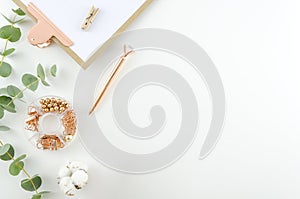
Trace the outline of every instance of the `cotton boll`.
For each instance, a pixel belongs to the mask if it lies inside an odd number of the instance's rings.
[[[76,172],[76,171],[81,169],[82,170],[88,171],[86,170],[88,170],[87,165],[81,162],[73,161],[75,162],[70,162],[68,166],[72,173]]]
[[[59,171],[58,175],[60,179],[61,178],[65,177],[69,177],[73,174],[72,173],[70,169],[66,167],[62,167]]]
[[[59,185],[60,189],[66,194],[69,195],[73,194],[72,192],[75,187],[74,186],[72,182],[72,179],[69,177],[65,177],[61,179],[60,178]]]
[[[88,175],[85,171],[81,170],[76,171],[75,173],[73,173],[71,178],[73,183],[77,189],[80,189],[84,187],[87,183],[88,179]]]

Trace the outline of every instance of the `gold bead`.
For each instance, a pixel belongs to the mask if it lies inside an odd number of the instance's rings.
[[[63,111],[61,112],[65,111],[65,108],[64,107],[60,107],[60,111]]]
[[[53,103],[53,107],[56,107],[57,105],[57,103]]]
[[[50,110],[50,112],[54,112],[55,111],[54,108],[51,107]]]
[[[46,106],[50,108],[52,107],[52,104],[50,103]]]
[[[65,140],[68,142],[72,141],[73,137],[72,135],[67,135],[66,137],[65,135]]]
[[[42,105],[44,103],[44,99],[41,99],[40,102]]]
[[[58,111],[59,109],[58,105],[57,107],[56,105],[54,108],[55,111]]]
[[[57,104],[61,104],[62,100],[61,99],[57,99],[56,102]]]
[[[49,112],[49,110],[50,109],[46,108],[45,107],[44,112]]]
[[[42,107],[44,110],[47,106],[46,105],[42,105]]]
[[[45,102],[48,103],[50,103],[51,100],[48,98],[46,98]]]
[[[52,103],[56,102],[56,99],[55,98],[51,98],[51,102],[54,102]]]

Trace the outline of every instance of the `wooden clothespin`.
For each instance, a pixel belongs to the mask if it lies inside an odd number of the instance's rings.
[[[54,25],[52,21],[45,16],[33,3],[29,3],[28,7],[27,8],[28,12],[34,16],[37,20],[37,24],[30,30],[27,37],[30,43],[41,48],[46,47],[51,44],[51,38],[54,37],[58,39],[61,43],[63,45],[68,47],[72,45],[73,45],[73,43],[59,28]]]
[[[98,8],[94,9],[96,8],[93,6],[92,6],[89,12],[82,25],[81,28],[82,29],[86,31],[90,28],[91,25],[98,13],[99,13],[100,9]]]

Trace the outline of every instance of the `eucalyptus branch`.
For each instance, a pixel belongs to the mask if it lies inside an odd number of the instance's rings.
[[[36,84],[42,80],[39,78],[37,80],[31,83],[23,89],[18,92],[14,97],[12,97],[11,101],[6,105],[9,106],[13,103],[14,103],[15,100],[19,98],[20,95],[24,95],[23,94],[28,88],[29,90],[29,87],[35,84]]]
[[[16,42],[20,40],[21,36],[21,32],[20,28],[14,26],[18,23],[21,22],[24,18],[17,20],[15,19],[19,16],[23,16],[26,14],[20,9],[15,9],[17,10],[12,10],[15,14],[12,20],[4,15],[2,13],[2,15],[10,24],[11,25],[7,25],[0,28],[0,38],[5,40],[4,48],[0,54],[1,55],[0,68],[0,76],[5,77],[7,77],[11,75],[12,71],[12,67],[9,63],[5,62],[4,61],[6,57],[12,54],[15,50],[16,49],[12,48],[8,49],[8,46],[9,42]]]
[[[44,195],[48,193],[50,193],[45,191],[41,192],[38,190],[40,187],[42,183],[41,177],[37,175],[33,176],[30,175],[28,171],[24,168],[24,163],[23,161],[26,157],[26,155],[22,155],[17,158],[14,158],[15,154],[15,151],[12,145],[8,144],[4,145],[2,141],[0,139],[0,159],[4,161],[12,161],[11,165],[10,163],[9,171],[12,176],[15,176],[19,175],[21,171],[23,172],[26,177],[27,178],[21,181],[21,186],[24,190],[34,192],[36,193],[32,196],[32,199],[39,199]]]
[[[6,52],[9,41],[7,38],[5,42],[4,48],[1,54],[2,54],[1,62],[0,63],[0,68],[2,66],[2,62],[3,63],[6,56],[5,57],[5,52]]]

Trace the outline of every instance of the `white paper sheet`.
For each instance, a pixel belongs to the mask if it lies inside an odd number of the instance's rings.
[[[71,48],[83,61],[87,61],[123,24],[136,12],[139,7],[141,7],[146,0],[83,0],[79,1],[69,0],[21,0],[27,6],[29,2],[33,2],[53,23],[71,39],[74,43]],[[100,9],[100,12],[96,18],[88,31],[82,31],[81,26],[92,5]]]

